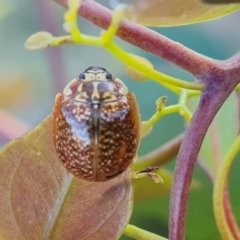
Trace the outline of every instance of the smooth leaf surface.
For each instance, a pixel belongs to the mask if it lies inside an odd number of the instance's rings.
[[[50,44],[54,39],[53,35],[51,33],[42,31],[43,32],[38,32],[30,36],[27,40],[25,44],[25,46],[27,49],[32,50],[41,49],[46,47],[50,45]]]
[[[129,13],[128,17],[133,20],[140,24],[148,26],[164,27],[171,26],[175,26],[191,24],[206,21],[213,19],[218,18],[225,15],[237,10],[240,8],[240,4],[231,4],[211,5],[203,3],[201,0],[160,0],[136,0],[133,4],[133,8],[129,8]]]
[[[51,33],[42,31],[40,32],[38,32],[30,36],[25,43],[25,47],[30,50],[36,50],[46,48],[50,46],[59,46],[63,44],[66,44],[73,43],[71,36],[66,36],[54,37]],[[66,26],[65,27],[66,29]]]
[[[213,121],[207,133],[203,142],[202,147],[199,154],[200,160],[206,168],[207,172],[214,178],[218,170],[218,168],[237,136],[239,128],[239,114],[237,98],[235,91],[229,97],[223,105]],[[197,104],[198,100],[197,98],[192,98],[189,102],[190,108],[194,109]]]
[[[98,183],[86,182],[76,178],[67,172],[58,159],[53,149],[50,134],[50,116],[35,129],[20,138],[13,141],[4,148],[0,154],[0,169],[1,173],[0,178],[0,211],[1,215],[0,220],[0,240],[30,240],[49,239],[53,240],[98,239],[115,239],[120,236],[131,215],[132,203],[132,193],[131,170],[130,168],[118,177],[106,182]]]

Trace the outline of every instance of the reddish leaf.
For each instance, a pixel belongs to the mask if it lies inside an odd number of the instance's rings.
[[[76,178],[68,173],[57,158],[53,149],[50,134],[50,116],[35,129],[20,138],[13,141],[4,148],[0,155],[0,169],[1,173],[0,178],[0,211],[1,215],[0,222],[0,238],[6,240],[23,239],[27,240],[44,239],[58,240],[62,239],[66,240],[85,239],[114,239],[118,238],[129,220],[132,208],[132,193],[131,170],[130,168],[119,176],[109,181],[101,183],[86,182]]]

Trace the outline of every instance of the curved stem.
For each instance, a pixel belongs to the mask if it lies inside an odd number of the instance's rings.
[[[127,42],[159,57],[168,61],[182,68],[196,76],[198,76],[216,67],[215,62],[211,59],[195,52],[184,46],[176,42],[171,40],[156,32],[146,27],[124,20],[120,25],[117,36]],[[108,9],[100,4],[94,1],[86,0],[81,0],[81,6],[78,11],[79,15],[92,22],[98,26],[104,29],[108,28],[111,22],[112,16],[112,11]],[[53,0],[66,8],[67,8],[67,0]]]
[[[71,32],[72,39],[74,43],[85,44],[91,44],[96,43],[93,45],[103,47],[111,53],[121,60],[126,64],[134,68],[141,73],[149,78],[158,82],[175,92],[178,93],[182,90],[179,88],[183,88],[195,90],[205,90],[204,84],[200,83],[193,83],[174,78],[161,73],[147,66],[140,61],[138,61],[130,54],[121,49],[118,45],[113,42],[113,38],[118,30],[119,25],[125,14],[124,10],[127,5],[117,5],[120,7],[113,12],[112,20],[107,31],[101,33],[99,37],[94,37],[82,34],[78,28],[76,19],[77,15],[78,5],[72,5],[71,9],[69,5],[69,10],[65,14],[65,25],[68,26],[68,31]],[[57,42],[52,41],[51,46]]]
[[[189,193],[189,190],[196,161],[203,141],[208,128],[216,114],[226,99],[236,86],[237,82],[235,81],[228,85],[227,86],[227,82],[223,83],[220,87],[213,84],[207,91],[202,93],[201,99],[198,107],[190,123],[182,142],[178,156],[177,164],[176,165],[174,175],[174,179],[171,193],[170,206],[169,236],[170,240],[185,240],[185,224],[187,209],[187,205]]]
[[[120,25],[117,35],[124,40],[146,51],[156,55],[182,68],[191,73],[207,85],[206,91],[202,93],[201,100],[185,135],[178,155],[178,160],[176,165],[173,184],[171,193],[170,208],[169,235],[170,240],[185,240],[185,223],[189,190],[193,172],[197,157],[205,135],[210,124],[221,106],[240,81],[240,53],[228,60],[220,62],[206,57],[195,52],[187,48],[182,45],[167,38],[148,28],[124,20]],[[102,28],[107,29],[111,22],[112,12],[94,1],[86,0],[81,0],[81,6],[78,11],[79,15],[91,21]],[[67,0],[54,0],[65,7],[67,6]]]
[[[128,224],[125,229],[124,232],[124,234],[131,237],[135,239],[142,240],[167,240],[167,238],[162,237],[155,234],[142,229],[137,227],[133,225]]]
[[[237,230],[237,225],[232,214],[229,203],[228,193],[226,188],[227,184],[227,180],[233,161],[237,154],[240,148],[239,149],[240,143],[240,135],[239,135],[233,144],[226,157],[221,165],[215,181],[214,188],[213,200],[214,204],[214,210],[215,216],[219,231],[220,231],[222,238],[227,240],[240,239],[240,233],[238,229]],[[228,212],[226,212],[226,211],[226,206],[228,210]]]
[[[194,82],[188,82],[178,79],[169,76],[161,73],[153,69],[151,69],[146,66],[145,66],[140,62],[138,62],[132,57],[128,54],[123,51],[122,50],[122,49],[115,44],[113,43],[112,43],[105,47],[109,51],[113,54],[118,58],[122,60],[125,64],[129,64],[131,66],[135,66],[137,70],[138,69],[141,69],[147,76],[151,76],[153,80],[154,80],[171,89],[171,88],[176,92],[179,90],[175,87],[179,87],[184,88],[186,89],[199,90],[204,90],[205,86],[202,84]],[[172,87],[167,86],[171,83]]]
[[[235,240],[240,240],[240,232],[237,221],[236,220],[232,209],[230,200],[229,195],[227,188],[225,188],[224,193],[224,197],[223,195],[224,200],[223,205],[224,203],[224,210],[226,215],[226,219],[230,230],[232,235],[233,235],[234,239]]]

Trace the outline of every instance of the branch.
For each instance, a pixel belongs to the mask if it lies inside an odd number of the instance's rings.
[[[119,37],[123,40],[129,43],[170,62],[187,71],[191,73],[196,77],[206,72],[210,69],[216,67],[213,60],[197,53],[188,48],[187,48],[180,44],[167,38],[160,34],[146,27],[124,20],[120,25],[117,35]],[[106,30],[110,24],[112,16],[112,11],[106,8],[98,3],[94,1],[86,0],[81,0],[81,6],[79,9],[78,14],[84,18],[90,21],[96,25]],[[67,8],[67,0],[53,0],[66,8]]]
[[[203,92],[199,105],[187,130],[181,145],[174,174],[174,179],[171,192],[170,205],[169,237],[172,240],[185,240],[185,224],[189,191],[193,173],[197,158],[200,149],[206,133],[213,119],[224,102],[240,81],[240,76],[237,78],[233,78],[235,71],[234,69],[229,69],[233,71],[224,72],[226,73],[213,71],[208,74],[208,78],[206,81],[209,87],[208,87],[207,91]],[[222,84],[218,84],[220,79]]]
[[[185,223],[189,190],[195,165],[199,151],[208,128],[216,114],[224,102],[240,81],[240,53],[225,61],[218,61],[208,58],[193,51],[176,42],[173,41],[145,27],[123,20],[117,33],[120,38],[144,50],[170,62],[193,74],[193,75],[206,84],[206,90],[202,94],[199,105],[188,128],[183,140],[178,156],[178,160],[176,165],[173,184],[171,193],[170,208],[169,235],[170,240],[185,240]],[[78,13],[82,16],[100,27],[107,29],[111,21],[112,12],[94,1],[86,0],[82,0]],[[65,7],[67,6],[67,0],[54,0]]]

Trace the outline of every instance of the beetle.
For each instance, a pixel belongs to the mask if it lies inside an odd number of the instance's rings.
[[[102,67],[93,65],[87,68],[84,72],[79,75],[78,79],[74,79],[67,85],[62,93],[57,94],[53,110],[51,122],[51,128],[53,144],[58,157],[62,162],[66,169],[75,176],[87,181],[106,181],[117,176],[127,169],[133,160],[139,148],[141,123],[138,107],[134,94],[129,92],[126,86],[120,79],[112,77],[112,74]]]

